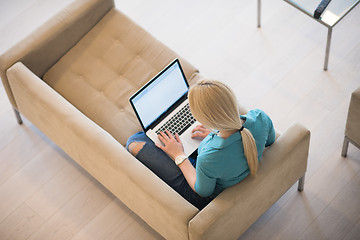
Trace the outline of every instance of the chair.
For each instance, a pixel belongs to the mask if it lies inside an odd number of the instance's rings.
[[[346,158],[347,154],[349,143],[351,143],[355,146],[360,149],[360,88],[359,86],[352,94],[349,107],[346,125],[345,132],[344,141],[342,151],[342,156]]]

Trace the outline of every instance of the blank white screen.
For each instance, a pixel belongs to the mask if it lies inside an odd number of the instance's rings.
[[[177,62],[164,72],[154,81],[145,89],[133,99],[133,103],[142,122],[145,128],[149,126],[153,122],[170,107],[189,90],[182,74],[180,67]]]

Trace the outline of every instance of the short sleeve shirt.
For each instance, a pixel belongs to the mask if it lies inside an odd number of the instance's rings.
[[[210,196],[215,197],[226,188],[238,183],[248,176],[250,172],[244,153],[243,144],[240,132],[236,132],[227,138],[223,139],[215,133],[211,133],[200,143],[196,165],[196,177],[195,190],[201,197]],[[252,134],[255,140],[257,148],[259,162],[265,147],[271,145],[275,140],[275,132],[272,121],[266,113],[258,109],[249,111],[246,115],[241,115],[240,118],[245,120],[244,127],[248,129]]]

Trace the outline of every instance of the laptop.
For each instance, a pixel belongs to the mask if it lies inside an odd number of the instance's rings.
[[[131,96],[129,100],[143,129],[146,134],[154,143],[161,144],[161,142],[158,138],[158,132],[168,130],[174,135],[177,131],[183,144],[185,154],[189,156],[197,149],[201,141],[201,140],[191,138],[193,128],[200,123],[194,119],[190,111],[187,95],[189,89],[189,85],[187,81],[178,59],[176,59],[172,62],[134,94]]]

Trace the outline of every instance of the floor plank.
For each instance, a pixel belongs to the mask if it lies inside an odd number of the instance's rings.
[[[74,236],[96,216],[111,202],[114,196],[105,189],[97,182],[94,180],[90,182],[74,196],[62,207],[39,228],[35,233],[30,236],[29,240],[46,239],[56,239],[63,240],[70,239]]]
[[[29,198],[26,200],[26,204],[36,211],[40,215],[42,219],[47,220],[52,216],[68,202],[93,179],[91,176],[69,158],[62,153],[65,166],[51,179]]]
[[[53,143],[44,148],[20,170],[13,175],[10,179],[0,186],[0,222],[2,222],[9,214],[15,210],[22,204],[44,184],[56,174],[64,165],[64,160],[54,154],[53,147]],[[0,165],[3,167],[5,165]]]
[[[91,239],[95,240],[100,239],[119,239],[118,236],[119,235],[134,222],[133,214],[126,206],[122,204],[119,200],[115,199],[115,200],[111,202],[88,224],[79,232],[71,240]]]
[[[333,201],[332,201],[327,205],[325,210],[314,220],[304,232],[299,239],[341,239],[345,238],[350,231],[357,227],[357,223],[360,219],[360,210],[358,206],[360,202],[360,192],[359,188],[360,184],[360,175],[358,174],[347,184],[342,189],[338,194]]]
[[[44,224],[44,220],[42,220],[40,216],[36,215],[38,214],[25,204],[22,204],[12,213],[7,217],[0,224],[0,233],[1,239],[16,240],[21,240],[26,239],[35,231]]]
[[[0,186],[5,182],[18,171],[22,168],[47,146],[50,144],[50,140],[45,137],[40,131],[33,127],[28,127],[24,124],[25,125],[20,126],[15,123],[14,118],[11,119],[15,127],[20,129],[19,134],[16,138],[12,139],[0,152],[0,159],[1,165],[7,166],[4,168],[0,168]]]

